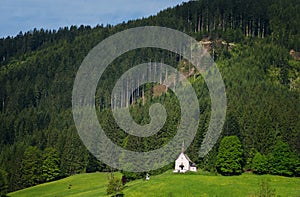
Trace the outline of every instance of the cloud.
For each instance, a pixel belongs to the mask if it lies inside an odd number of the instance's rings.
[[[97,24],[116,24],[133,19],[144,17],[155,14],[161,10],[181,3],[184,0],[170,0],[166,1],[158,0],[145,1],[139,0],[75,0],[71,1],[67,0],[2,0],[0,10],[0,26],[2,27],[0,31],[0,37],[11,35],[15,35],[20,31],[26,32],[34,28],[55,29],[66,26],[75,25],[81,25],[81,24],[94,26]]]

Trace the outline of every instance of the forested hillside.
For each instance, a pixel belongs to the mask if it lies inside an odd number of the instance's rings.
[[[186,33],[201,41],[210,41],[207,46],[219,68],[225,83],[228,102],[227,115],[222,135],[217,144],[205,158],[198,158],[198,152],[210,119],[210,100],[207,88],[201,75],[195,73],[189,77],[198,97],[201,114],[200,123],[196,137],[188,150],[190,157],[203,169],[227,175],[238,174],[244,170],[250,170],[256,173],[266,173],[290,176],[300,176],[300,62],[290,55],[290,50],[300,51],[300,2],[289,0],[255,0],[251,1],[231,0],[200,0],[190,2],[162,11],[155,16],[128,22],[114,26],[98,26],[93,28],[86,26],[61,28],[57,31],[43,30],[35,30],[25,33],[20,32],[19,36],[0,39],[0,182],[1,192],[12,191],[79,173],[110,170],[107,166],[96,160],[87,150],[80,140],[73,121],[71,106],[72,90],[77,70],[84,58],[93,47],[108,36],[129,28],[148,25],[169,27]],[[161,62],[172,65],[186,73],[190,73],[190,66],[186,61],[177,55],[167,51],[147,48],[129,52],[116,59],[105,72],[100,80],[96,95],[99,121],[109,137],[117,144],[129,150],[150,150],[158,148],[170,140],[175,135],[180,115],[178,101],[171,91],[156,94],[156,84],[148,84],[140,88],[136,97],[129,102],[132,115],[137,123],[144,124],[149,122],[148,108],[155,102],[163,103],[168,113],[167,121],[162,130],[155,135],[144,139],[131,136],[122,131],[114,121],[110,110],[111,92],[115,82],[126,70],[135,65],[148,62]],[[239,171],[224,172],[218,160],[226,157],[226,153],[219,151],[219,147],[226,146],[225,136],[237,136],[237,144],[240,144]]]

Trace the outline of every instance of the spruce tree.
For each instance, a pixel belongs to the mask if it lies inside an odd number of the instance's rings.
[[[22,173],[21,178],[21,182],[24,187],[27,187],[35,185],[41,182],[41,152],[38,147],[30,146],[25,150],[24,157],[22,161],[22,165],[21,169]]]
[[[261,154],[258,152],[257,152],[254,157],[252,163],[253,172],[257,174],[264,174],[268,172],[268,163],[267,158],[266,156]]]
[[[7,175],[5,171],[1,169],[0,170],[0,196],[5,196],[7,192]]]
[[[229,137],[224,137],[221,142],[218,151],[217,159],[216,164],[217,171],[223,175],[237,175],[242,173],[242,163],[243,159],[242,158],[243,152],[242,145],[240,141],[237,136],[227,136]]]
[[[54,180],[58,178],[60,174],[60,168],[59,170],[60,161],[57,150],[53,148],[46,148],[44,151],[43,155],[42,168],[41,166],[42,180],[46,182]]]
[[[294,175],[295,170],[297,165],[299,161],[297,157],[295,155],[290,149],[289,145],[281,140],[279,140],[274,147],[272,154],[269,155],[269,159],[270,169],[271,174],[290,176]]]

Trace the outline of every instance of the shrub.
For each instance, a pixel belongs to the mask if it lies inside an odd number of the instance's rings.
[[[107,195],[111,195],[111,193],[114,197],[114,195],[118,195],[121,194],[122,190],[123,190],[123,186],[122,181],[120,178],[111,178],[109,181],[107,189]]]

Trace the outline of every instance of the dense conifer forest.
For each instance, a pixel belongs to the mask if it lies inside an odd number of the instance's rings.
[[[125,22],[119,25],[67,27],[56,30],[35,29],[25,33],[20,32],[16,37],[0,38],[0,188],[2,193],[16,190],[80,173],[111,170],[108,166],[95,159],[87,150],[79,138],[72,118],[72,89],[76,73],[84,58],[93,47],[109,36],[126,29],[141,26],[163,26],[181,31],[204,43],[217,64],[225,83],[228,104],[225,124],[220,138],[214,148],[203,158],[198,158],[198,152],[209,123],[210,113],[210,100],[207,87],[200,74],[192,71],[192,66],[178,55],[167,51],[149,48],[131,51],[116,59],[105,72],[100,80],[96,95],[96,102],[99,121],[109,137],[117,144],[129,150],[149,151],[160,147],[166,143],[175,135],[180,116],[179,102],[171,91],[163,92],[157,84],[148,84],[140,88],[133,98],[124,100],[126,107],[129,107],[134,120],[141,125],[149,122],[148,108],[154,103],[161,102],[167,110],[168,118],[161,131],[151,137],[141,138],[131,136],[121,130],[114,121],[111,110],[111,91],[119,77],[128,69],[141,63],[154,62],[161,62],[172,65],[189,77],[198,97],[201,114],[200,123],[196,137],[187,151],[192,160],[197,162],[199,168],[225,175],[236,175],[248,170],[258,174],[273,174],[287,176],[300,176],[300,82],[300,42],[300,2],[289,0],[201,0],[189,2],[161,11],[156,16]],[[130,180],[142,175],[124,172]],[[152,173],[159,173],[174,166],[172,164]],[[236,153],[234,158],[230,152],[231,148]]]

